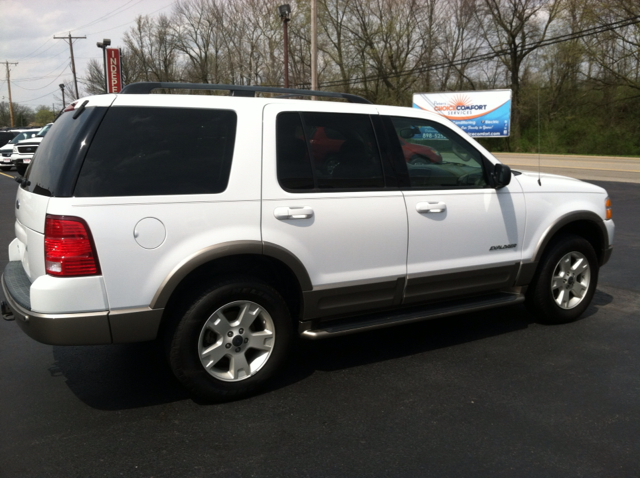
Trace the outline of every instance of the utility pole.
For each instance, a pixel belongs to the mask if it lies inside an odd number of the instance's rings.
[[[311,90],[318,90],[317,73],[317,5],[317,0],[311,0]]]
[[[278,12],[283,23],[284,54],[284,87],[289,89],[288,54],[289,45],[288,38],[288,33],[287,24],[290,20],[291,9],[289,4],[285,4],[278,7]]]
[[[9,65],[18,65],[18,63],[11,63],[7,61],[5,61],[6,71],[6,75],[8,90],[9,105],[10,115],[10,125],[13,129],[14,125],[14,122],[13,109],[11,92],[10,81],[10,72]]]
[[[72,37],[70,31],[68,37],[58,37],[54,36],[53,39],[62,39],[68,41],[70,49],[71,63],[72,71],[74,79],[76,98],[79,98],[79,93],[76,74],[74,58],[73,49],[73,44],[72,40],[77,39],[86,39],[86,36],[80,37]]]

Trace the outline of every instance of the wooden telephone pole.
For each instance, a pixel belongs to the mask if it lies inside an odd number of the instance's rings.
[[[73,49],[73,44],[72,40],[77,39],[86,39],[86,36],[80,37],[72,37],[70,31],[68,37],[58,37],[54,36],[53,39],[62,39],[68,41],[70,49],[71,63],[72,71],[74,79],[76,98],[79,98],[79,93],[76,74],[74,58]]]
[[[14,125],[15,127],[14,122],[13,109],[11,92],[10,79],[10,72],[9,65],[18,65],[18,63],[11,63],[7,61],[5,61],[6,71],[6,75],[8,90],[9,105],[10,115],[10,125],[13,129]]]

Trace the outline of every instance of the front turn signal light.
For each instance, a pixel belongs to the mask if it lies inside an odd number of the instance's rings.
[[[608,196],[605,201],[606,215],[606,219],[608,220],[612,218],[612,202],[610,198]]]

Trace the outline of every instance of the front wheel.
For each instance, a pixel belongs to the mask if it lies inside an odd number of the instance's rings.
[[[582,237],[570,234],[566,234],[555,239],[543,257],[539,272],[535,277],[527,294],[527,302],[540,316],[543,321],[551,323],[565,323],[577,319],[588,307],[596,290],[599,268],[597,258],[593,248],[589,242]]]
[[[257,391],[282,368],[293,339],[293,329],[288,308],[278,292],[265,284],[248,280],[215,283],[192,303],[188,310],[181,317],[170,338],[169,361],[174,374],[192,393],[206,400],[220,402],[242,398]]]

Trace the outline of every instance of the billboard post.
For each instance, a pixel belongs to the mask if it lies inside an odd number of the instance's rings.
[[[450,120],[472,137],[508,137],[510,133],[511,99],[512,93],[510,89],[497,90],[453,92],[427,93],[414,93],[413,98],[413,107],[435,113],[445,117]]]
[[[119,93],[122,89],[121,67],[120,62],[120,53],[118,48],[106,48],[107,68],[107,93]]]

